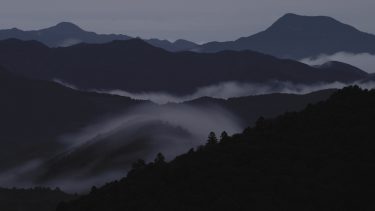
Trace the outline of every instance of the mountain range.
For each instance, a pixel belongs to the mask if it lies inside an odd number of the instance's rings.
[[[146,42],[157,47],[173,52],[183,51],[208,52],[217,52],[229,50],[241,51],[246,50],[251,50],[281,58],[285,58],[298,60],[305,58],[313,58],[323,54],[330,55],[340,52],[345,52],[354,54],[365,53],[375,54],[375,36],[369,33],[363,32],[354,27],[327,16],[305,16],[289,13],[280,18],[268,28],[263,31],[250,36],[242,37],[234,41],[220,42],[211,42],[200,45],[186,40],[181,39],[173,42],[167,40],[153,39],[145,39]],[[85,31],[73,23],[63,22],[52,27],[40,30],[26,31],[14,28],[10,29],[0,30],[0,40],[14,38],[22,40],[35,40],[41,42],[50,47],[65,47],[80,43],[105,43],[117,40],[127,40],[132,38],[126,35],[114,34],[105,35]]]
[[[36,41],[22,41],[14,39],[0,41],[0,64],[17,74],[37,79],[50,80],[59,79],[82,89],[113,90],[117,89],[135,93],[150,92],[165,92],[177,95],[187,95],[196,92],[198,88],[219,84],[225,82],[250,83],[262,83],[272,81],[286,81],[298,84],[310,84],[336,82],[351,82],[366,79],[368,74],[353,67],[346,66],[346,70],[341,72],[335,66],[339,63],[333,63],[324,69],[312,67],[293,60],[279,59],[275,57],[251,51],[238,52],[234,51],[225,51],[217,53],[206,53],[184,52],[173,53],[153,46],[139,39],[135,39],[123,41],[115,41],[103,44],[80,44],[63,48],[50,48]]]
[[[89,32],[82,29],[78,26],[72,23],[66,22],[61,22],[55,26],[39,30],[26,31],[15,28],[11,29],[6,29],[0,30],[0,40],[10,39],[12,38],[27,41],[33,40],[41,42],[46,45],[50,47],[65,47],[70,46],[81,43],[104,43],[111,42],[115,40],[128,40],[133,38],[127,35],[115,34],[98,34],[93,32]],[[197,46],[195,43],[181,39],[173,42],[166,40],[155,39],[145,40],[145,41],[155,46],[171,51],[180,51],[187,50],[193,48]]]

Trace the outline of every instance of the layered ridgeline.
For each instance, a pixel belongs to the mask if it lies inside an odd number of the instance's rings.
[[[358,74],[358,70],[341,72],[336,69],[331,70],[330,65],[323,69],[312,67],[295,61],[279,59],[274,57],[250,51],[239,52],[229,51],[207,54],[189,52],[173,53],[154,47],[139,39],[124,41],[116,41],[104,44],[81,44],[64,48],[50,48],[36,41],[21,41],[13,39],[0,42],[0,63],[17,74],[35,78],[49,80],[58,79],[83,89],[89,89],[106,90],[119,89],[131,92],[165,92],[180,95],[194,93],[198,88],[232,81],[240,83],[262,83],[272,81],[286,81],[298,84],[310,84],[334,82],[351,82],[367,78],[367,73]]]
[[[239,132],[247,125],[253,125],[259,116],[273,117],[288,111],[295,111],[303,109],[306,105],[327,99],[335,90],[322,91],[304,95],[278,94],[245,97],[223,100],[208,98],[203,98],[181,104],[156,105],[149,102],[137,101],[122,97],[77,91],[51,82],[32,80],[17,76],[1,69],[0,74],[0,125],[2,132],[0,136],[0,186],[13,187],[36,186],[60,186],[63,190],[76,191],[82,191],[94,185],[123,176],[131,168],[131,164],[140,157],[151,161],[157,152],[161,151],[171,159],[176,155],[203,143],[207,133],[212,130],[218,131]]]
[[[375,206],[373,199],[375,185],[373,181],[375,174],[373,170],[375,163],[373,134],[375,114],[375,91],[362,90],[357,87],[349,87],[337,92],[325,102],[308,106],[304,111],[287,113],[272,120],[260,118],[255,127],[247,128],[243,133],[229,137],[223,134],[219,144],[215,136],[211,134],[206,145],[178,157],[170,162],[166,162],[161,154],[157,156],[154,162],[147,164],[141,160],[135,163],[132,170],[126,178],[108,184],[100,188],[93,187],[91,193],[74,201],[60,204],[57,211],[136,210],[303,210],[372,210]]]
[[[72,23],[66,22],[62,22],[55,26],[39,30],[26,31],[15,28],[11,29],[6,29],[0,30],[0,40],[11,39],[13,38],[27,41],[29,40],[33,40],[41,42],[48,46],[53,47],[65,47],[73,45],[80,43],[105,43],[110,42],[116,40],[128,40],[132,38],[126,35],[116,34],[98,34],[93,32],[89,32],[82,29],[78,26]],[[145,41],[155,46],[171,51],[180,51],[189,49],[193,48],[197,46],[195,43],[181,39],[174,42],[171,42],[167,40],[151,39]]]
[[[330,55],[340,52],[345,52],[354,54],[363,53],[375,54],[375,36],[371,34],[361,31],[352,26],[346,24],[327,16],[305,16],[289,13],[279,19],[267,29],[254,35],[240,38],[234,41],[222,42],[211,42],[201,45],[182,39],[172,42],[167,40],[151,39],[145,41],[154,46],[173,52],[184,51],[209,52],[217,52],[229,50],[241,51],[246,50],[251,50],[283,58],[298,59],[315,57],[323,54]],[[85,31],[73,23],[63,22],[55,26],[39,30],[25,31],[16,28],[0,30],[0,40],[10,39],[13,38],[23,40],[35,40],[41,42],[50,47],[65,47],[80,43],[106,43],[118,40],[129,40],[131,37],[119,34],[99,34],[92,32]]]
[[[375,36],[371,34],[363,32],[349,25],[340,22],[330,17],[322,16],[304,16],[293,14],[287,14],[279,19],[266,30],[251,36],[241,38],[235,41],[223,42],[211,42],[195,48],[195,51],[202,52],[217,52],[225,50],[234,50],[238,51],[245,50],[252,50],[283,58],[300,59],[318,56],[322,54],[331,55],[340,52],[346,52],[355,54],[362,53],[375,53]]]

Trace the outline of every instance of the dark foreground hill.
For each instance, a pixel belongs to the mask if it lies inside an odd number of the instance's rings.
[[[271,120],[259,119],[255,127],[248,128],[243,133],[229,137],[224,136],[218,144],[212,134],[207,145],[196,150],[192,150],[169,163],[165,162],[161,154],[155,160],[147,165],[140,161],[134,164],[133,170],[122,180],[110,183],[99,189],[93,188],[90,194],[72,202],[59,204],[58,211],[135,210],[373,210],[375,206],[373,199],[375,192],[374,173],[373,169],[375,164],[373,132],[375,128],[375,91],[362,90],[357,87],[349,87],[337,92],[328,101],[309,106],[301,112],[288,113]]]
[[[346,52],[355,54],[362,53],[375,53],[375,36],[371,34],[363,32],[349,25],[340,22],[330,17],[322,16],[304,16],[293,14],[286,14],[264,31],[248,37],[244,37],[234,41],[226,42],[211,42],[195,48],[196,51],[203,52],[217,52],[225,50],[251,50],[283,58],[300,59],[310,57],[315,57],[322,54],[326,54],[330,55],[339,52]]]
[[[368,74],[358,75],[356,71],[352,73],[346,71],[344,75],[337,71],[332,72],[329,68],[323,69],[315,68],[295,61],[278,59],[274,57],[250,51],[238,52],[231,51],[209,54],[203,54],[190,52],[172,53],[150,45],[143,41],[138,39],[126,41],[116,41],[105,44],[81,44],[64,48],[50,48],[40,43],[32,41],[12,40],[0,41],[0,63],[10,70],[25,76],[47,80],[59,79],[84,89],[121,89],[126,91],[139,93],[146,92],[166,92],[172,94],[185,95],[194,93],[198,88],[231,81],[243,83],[256,83],[272,81],[287,81],[300,84],[309,84],[338,81],[343,82],[352,82],[366,78]]]
[[[0,188],[0,210],[5,211],[50,211],[54,210],[59,203],[64,200],[71,200],[76,198],[78,196],[67,194],[58,189],[43,188],[23,189],[8,189]]]

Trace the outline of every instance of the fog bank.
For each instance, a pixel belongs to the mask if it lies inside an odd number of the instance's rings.
[[[361,82],[361,81],[350,83],[335,82],[329,83],[324,82],[312,84],[300,84],[284,81],[272,81],[265,83],[240,83],[231,81],[209,86],[198,88],[196,92],[190,95],[182,96],[177,96],[161,92],[153,92],[133,93],[122,90],[96,90],[96,92],[116,95],[128,97],[139,100],[148,100],[158,104],[175,103],[181,103],[203,97],[209,97],[221,99],[227,99],[232,98],[276,93],[299,94],[305,94],[326,89],[338,89],[352,85],[357,85],[363,88],[375,88],[375,82]]]
[[[356,54],[345,52],[339,52],[332,55],[329,55],[323,54],[315,58],[306,58],[299,61],[301,62],[310,65],[320,65],[330,61],[337,61],[349,64],[359,68],[369,73],[375,73],[375,55],[367,53]]]

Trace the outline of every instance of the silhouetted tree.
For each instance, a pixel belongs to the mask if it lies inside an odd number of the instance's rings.
[[[163,154],[162,153],[158,153],[154,161],[156,165],[157,164],[162,164],[166,163],[165,160],[165,158]]]
[[[221,133],[220,140],[221,142],[227,140],[229,137],[226,131],[224,131]]]
[[[214,132],[210,132],[209,136],[208,137],[207,145],[213,145],[218,143],[218,140],[215,133]]]

